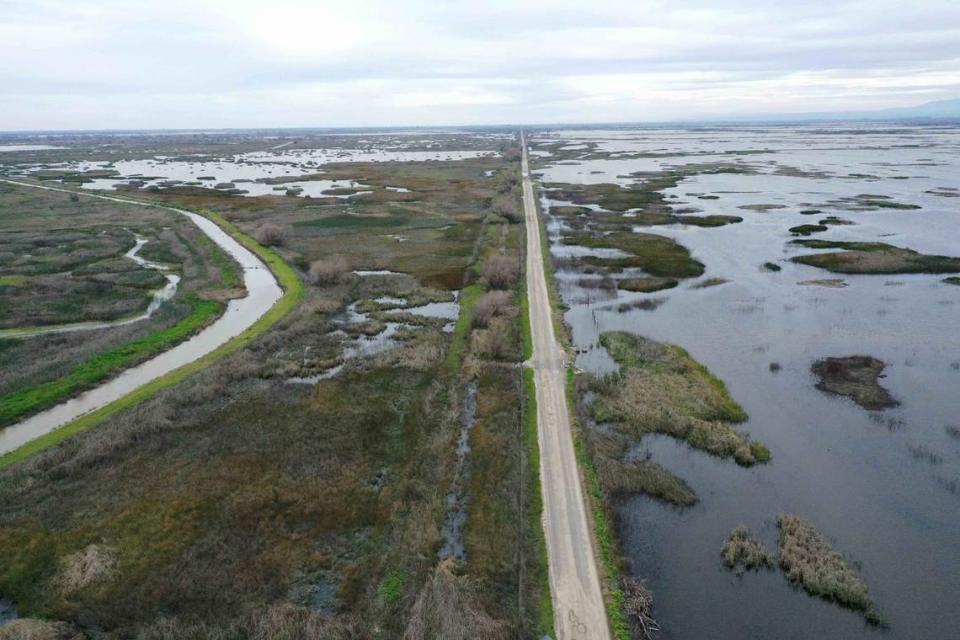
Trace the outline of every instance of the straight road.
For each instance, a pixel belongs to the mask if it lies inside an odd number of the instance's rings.
[[[581,486],[579,470],[575,455],[565,389],[566,375],[565,354],[556,339],[544,267],[541,233],[530,174],[525,136],[521,133],[523,202],[527,236],[526,281],[533,343],[533,356],[527,364],[534,369],[538,410],[538,438],[540,450],[540,471],[543,499],[545,532],[549,569],[549,579],[555,614],[555,629],[559,640],[609,640],[610,636],[591,538],[590,522]]]

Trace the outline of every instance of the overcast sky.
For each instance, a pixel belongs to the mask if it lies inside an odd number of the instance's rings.
[[[590,0],[581,2],[412,0],[366,1],[126,0],[0,0],[0,130],[53,129],[420,125],[641,121],[736,115],[885,108],[960,96],[960,0],[871,1],[692,1]]]

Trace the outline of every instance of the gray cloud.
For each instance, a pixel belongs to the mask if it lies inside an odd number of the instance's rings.
[[[640,120],[750,113],[879,108],[957,96],[960,86],[960,3],[931,1],[910,5],[894,0],[821,2],[687,1],[495,2],[359,1],[347,3],[276,0],[270,4],[248,0],[210,0],[133,3],[116,0],[6,0],[0,32],[0,129],[143,127],[294,126]]]

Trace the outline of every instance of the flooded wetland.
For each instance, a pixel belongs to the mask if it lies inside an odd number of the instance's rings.
[[[645,579],[664,638],[949,638],[960,623],[955,601],[960,584],[960,393],[959,291],[949,278],[960,271],[957,225],[960,214],[960,128],[925,126],[809,126],[604,129],[542,131],[529,139],[564,313],[576,359],[579,413],[593,460],[608,492],[615,496],[616,530],[629,574]],[[718,423],[732,439],[722,446],[699,435],[695,420],[730,420],[717,406],[684,401],[682,392],[661,403],[656,390],[694,388],[697,362],[716,376],[749,419]],[[735,456],[737,438],[763,443],[770,457],[758,464]],[[663,361],[658,342],[681,346],[696,363]],[[723,547],[728,538],[740,544],[744,557]],[[616,338],[631,334],[647,341]]]

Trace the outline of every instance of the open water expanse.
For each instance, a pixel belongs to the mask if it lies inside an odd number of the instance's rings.
[[[618,503],[618,530],[632,573],[645,578],[655,597],[655,614],[667,638],[681,640],[767,638],[951,638],[960,634],[960,439],[947,428],[960,425],[960,286],[943,283],[944,275],[842,275],[788,261],[812,250],[791,244],[790,227],[834,216],[847,221],[811,238],[882,242],[931,254],[960,256],[960,130],[952,127],[839,126],[584,130],[544,132],[531,140],[542,182],[635,184],[644,174],[716,162],[743,167],[743,173],[697,173],[664,192],[672,208],[699,208],[698,214],[741,215],[743,222],[716,228],[675,225],[644,227],[637,230],[669,236],[686,246],[707,268],[703,278],[683,281],[678,288],[646,294],[581,286],[582,271],[563,265],[557,275],[581,369],[605,373],[616,366],[597,342],[601,331],[622,330],[682,346],[722,380],[751,417],[742,427],[772,450],[771,463],[745,469],[663,436],[645,438],[635,455],[647,455],[687,481],[701,498],[696,506],[680,510],[638,495]],[[776,517],[780,512],[805,515],[841,554],[856,565],[889,629],[870,628],[859,614],[791,588],[779,569],[737,576],[722,565],[719,551],[726,536],[741,522],[773,552],[777,547]],[[873,355],[888,364],[881,382],[901,404],[894,409],[871,413],[847,399],[817,391],[810,364],[824,356]],[[555,257],[577,255],[577,249],[558,244],[562,221],[547,217]],[[856,197],[866,194],[920,209],[864,208]],[[553,162],[545,147],[558,141],[583,154]],[[621,304],[646,298],[663,303],[624,311]],[[711,277],[728,281],[705,289],[692,286]],[[843,280],[833,286],[799,283],[826,279]],[[779,273],[762,268],[767,261],[781,266]]]

